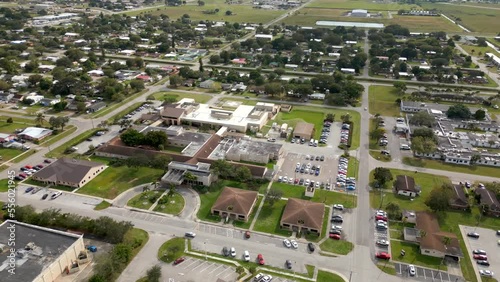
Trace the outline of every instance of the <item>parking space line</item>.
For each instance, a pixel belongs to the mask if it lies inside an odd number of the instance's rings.
[[[440,274],[443,272],[439,271],[440,280],[443,281],[442,279],[442,275]]]
[[[208,262],[205,261],[203,262],[197,266],[192,269],[192,271],[193,271],[199,267],[205,264],[206,263]]]
[[[231,267],[229,267],[223,266],[224,270],[216,275],[217,276],[221,275],[227,271],[227,270],[231,270]]]
[[[225,276],[224,275],[223,279],[233,274],[234,273],[230,272]]]
[[[215,268],[211,271],[207,274],[209,274],[213,273],[213,272],[223,266],[221,265],[223,264],[219,264],[219,266]]]
[[[203,269],[199,271],[200,273],[203,272],[216,263],[209,263],[209,265]]]
[[[199,261],[197,260],[192,260],[194,261],[183,269],[186,269],[190,267],[190,266]]]

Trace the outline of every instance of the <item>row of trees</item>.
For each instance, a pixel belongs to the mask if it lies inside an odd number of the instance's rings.
[[[123,133],[120,138],[125,145],[134,147],[135,146],[144,145],[153,147],[159,150],[163,150],[168,144],[168,137],[166,133],[162,131],[150,131],[145,134],[138,131],[134,129],[129,129]]]

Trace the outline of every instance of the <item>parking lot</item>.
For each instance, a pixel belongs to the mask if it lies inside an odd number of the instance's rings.
[[[225,281],[237,281],[238,274],[235,271],[235,267],[230,266],[192,257],[186,257],[185,261],[177,265],[171,265],[163,264],[162,268],[165,277],[164,281],[174,282],[195,281],[200,281],[200,277],[203,277],[204,281],[217,281],[217,279],[222,279]]]
[[[330,218],[331,218],[336,215],[340,215],[343,219],[343,223],[333,222],[329,222],[328,230],[332,231],[332,226],[340,226],[342,227],[342,231],[341,238],[343,240],[349,241],[353,241],[355,239],[353,238],[349,238],[349,235],[353,233],[352,232],[355,227],[354,219],[352,214],[352,210],[348,209],[340,210],[331,208],[331,214]]]
[[[396,118],[390,117],[384,117],[384,121],[385,125],[384,127],[387,133],[388,145],[384,147],[380,147],[390,152],[393,161],[401,161],[404,157],[411,156],[411,151],[407,150],[400,150],[402,144],[409,144],[409,142],[404,138],[402,134],[398,134],[393,131],[396,124]]]
[[[290,178],[295,179],[304,179],[304,183],[308,179],[317,183],[323,183],[323,189],[325,189],[327,183],[335,183],[335,179],[337,172],[336,170],[338,162],[338,157],[333,156],[329,155],[314,155],[312,154],[310,155],[293,153],[288,153],[285,158],[283,164],[277,174],[278,178],[280,176],[285,177],[289,180]],[[307,170],[302,170],[305,172],[296,172],[296,167],[297,163],[304,167],[310,164],[311,168],[314,166],[320,166],[320,170],[319,175],[316,176],[315,174],[306,173]],[[316,160],[316,156],[323,156],[325,161]],[[314,160],[309,159],[311,155],[314,156]],[[313,169],[308,169],[311,171]],[[320,186],[316,187],[319,188]]]
[[[464,226],[460,226],[461,231],[464,239],[467,250],[462,250],[465,251],[469,254],[476,274],[481,270],[489,270],[493,272],[493,277],[498,280],[500,277],[500,254],[498,241],[500,240],[500,236],[496,236],[496,230],[488,229],[484,228]],[[478,265],[473,258],[472,251],[478,249],[486,251],[487,255],[487,259],[491,265],[489,266]],[[472,238],[465,235],[469,232],[476,232],[480,234],[480,238]]]
[[[395,263],[396,274],[405,277],[405,279],[412,279],[422,281],[430,281],[453,282],[464,282],[465,280],[461,277],[454,275],[452,275],[446,272],[442,271],[420,267],[415,265],[416,274],[413,277],[409,275],[408,268],[408,264],[399,263]]]

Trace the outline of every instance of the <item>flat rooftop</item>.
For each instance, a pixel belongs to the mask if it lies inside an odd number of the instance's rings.
[[[73,244],[80,238],[80,235],[71,234],[69,233],[50,229],[7,220],[0,227],[0,245],[8,246],[8,242],[11,232],[8,228],[11,224],[15,223],[15,240],[17,252],[24,253],[24,257],[20,254],[16,259],[16,268],[15,275],[11,275],[7,272],[9,268],[7,264],[8,260],[7,258],[10,252],[4,252],[0,254],[0,262],[1,260],[0,271],[1,281],[18,282],[22,282],[33,281],[37,276],[41,274],[44,269],[55,261]],[[36,247],[32,250],[25,250],[25,246],[32,242]]]
[[[251,119],[247,118],[252,111],[254,110],[254,106],[242,105],[238,106],[234,111],[230,111],[215,109],[210,108],[208,104],[200,104],[198,109],[187,115],[182,119],[187,121],[206,123],[219,125],[224,126],[245,126],[251,121],[255,121],[255,119]],[[212,111],[225,112],[231,113],[233,114],[228,114],[228,118],[219,118],[212,115]]]
[[[376,23],[356,22],[350,22],[330,21],[317,21],[316,24],[318,26],[337,26],[352,27],[371,28],[384,28],[384,24]]]

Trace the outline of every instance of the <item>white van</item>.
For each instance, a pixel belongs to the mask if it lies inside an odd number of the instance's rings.
[[[314,138],[313,140],[312,138],[309,143],[309,146],[314,146],[315,142]]]
[[[318,140],[315,140],[314,143],[314,147],[317,147],[318,145]]]

